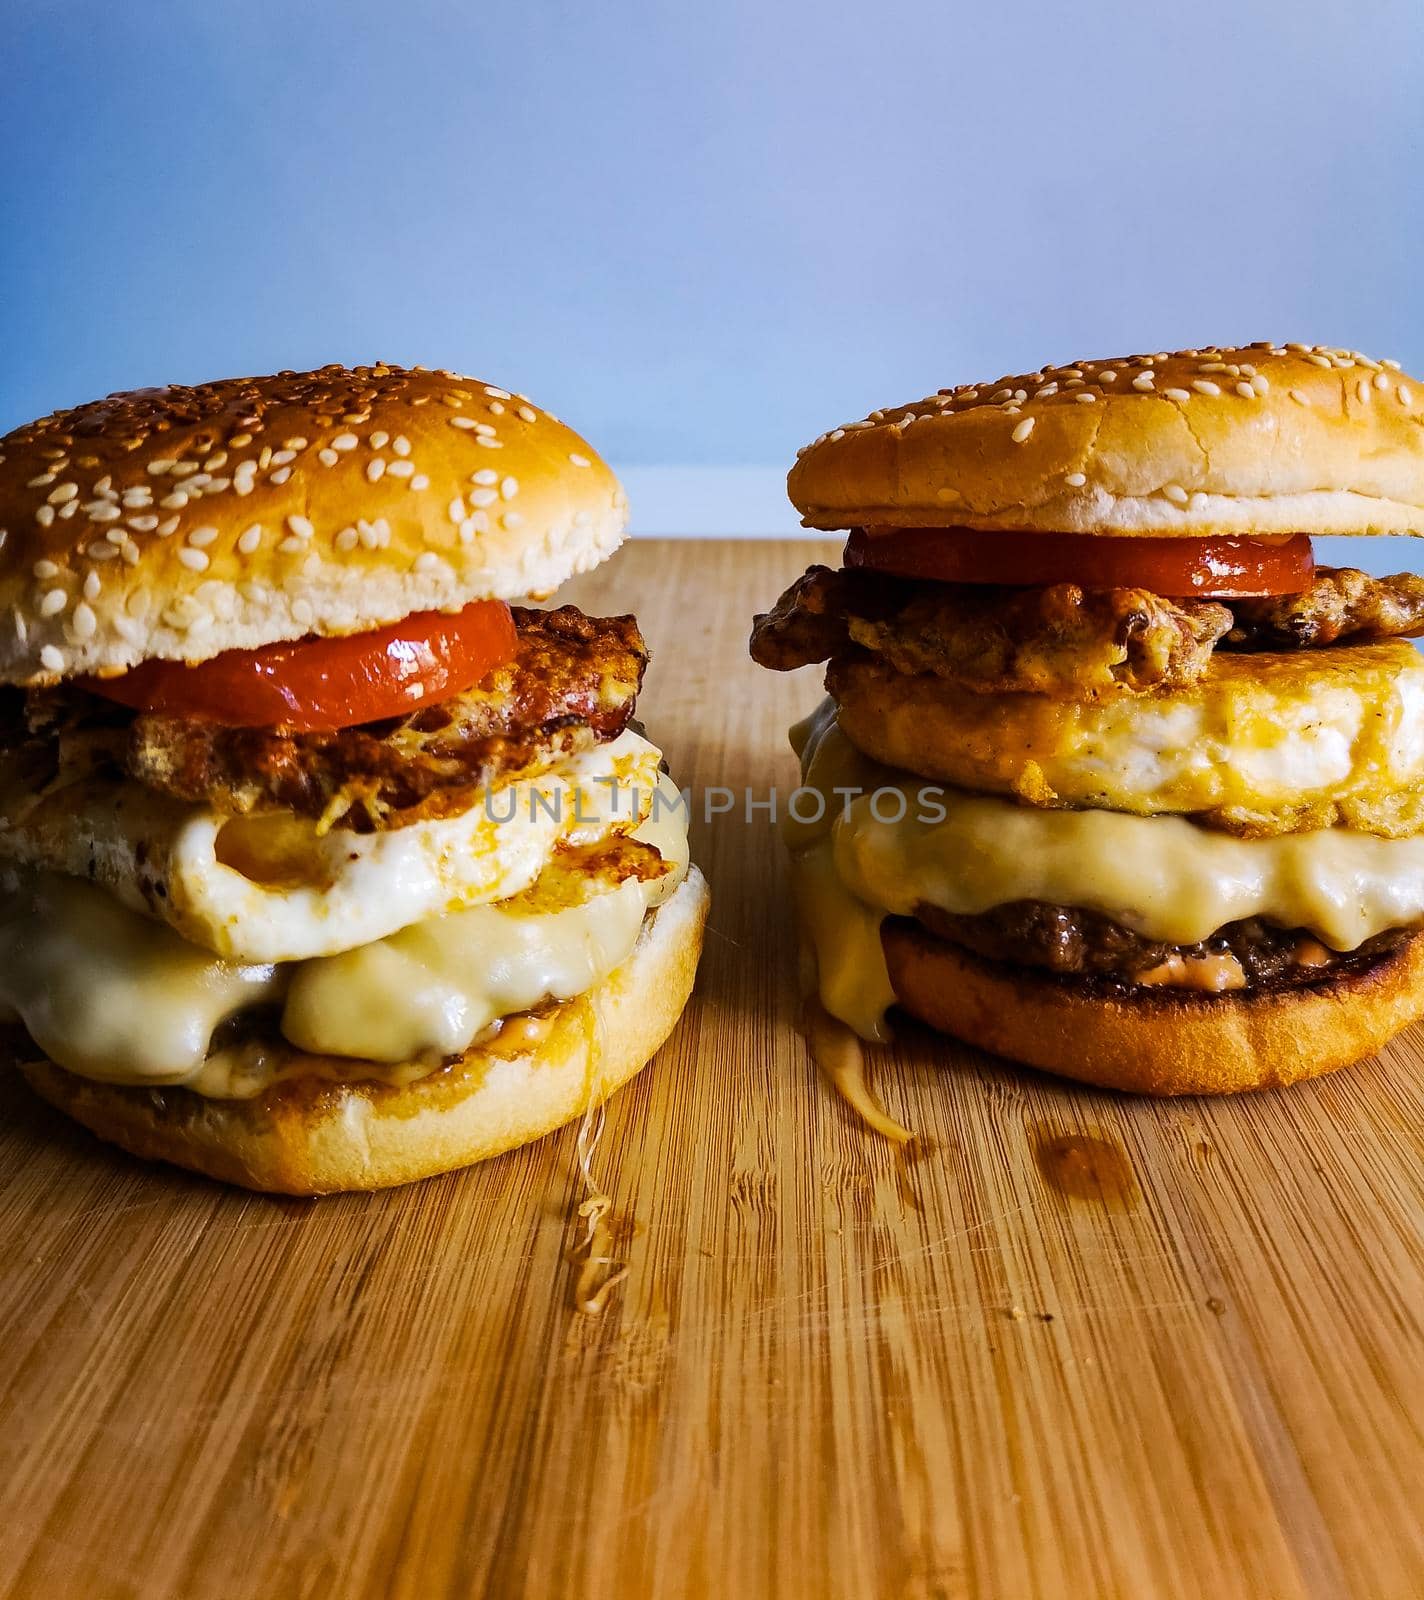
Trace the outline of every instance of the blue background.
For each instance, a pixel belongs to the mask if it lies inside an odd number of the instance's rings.
[[[1416,0],[1248,0],[856,4],[787,0],[471,3],[9,3],[3,15],[4,93],[0,98],[0,304],[4,309],[0,428],[117,387],[373,358],[453,366],[526,391],[578,425],[628,478],[642,529],[758,531],[789,523],[779,483],[796,446],[825,427],[951,382],[1087,355],[1264,337],[1346,343],[1424,371],[1420,134],[1424,121],[1424,12]]]

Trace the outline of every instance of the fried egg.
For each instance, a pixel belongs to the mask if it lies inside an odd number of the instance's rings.
[[[559,844],[587,844],[607,834],[632,831],[648,815],[659,776],[660,750],[630,730],[533,777],[488,791],[465,813],[362,836],[335,829],[320,835],[315,824],[286,813],[241,819],[169,799],[126,779],[88,779],[20,804],[8,796],[0,832],[0,860],[91,880],[128,907],[166,923],[186,940],[233,963],[293,962],[352,950],[428,919],[518,895],[536,879]]]
[[[1199,683],[1143,696],[1089,702],[1026,694],[974,694],[930,675],[904,675],[877,661],[862,659],[834,663],[827,680],[844,733],[866,754],[890,766],[970,790],[1009,794],[1034,806],[1092,808],[1140,814],[1184,813],[1219,829],[1250,836],[1340,825],[1393,838],[1424,832],[1424,657],[1402,640],[1314,652],[1217,654]]]

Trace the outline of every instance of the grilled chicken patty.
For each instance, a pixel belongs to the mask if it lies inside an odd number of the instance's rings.
[[[51,764],[56,778],[112,765],[153,790],[236,815],[281,808],[356,832],[368,832],[464,811],[479,788],[531,773],[621,733],[631,718],[649,655],[633,617],[592,618],[568,606],[550,611],[513,607],[518,636],[517,655],[467,692],[400,717],[333,732],[291,733],[265,728],[231,728],[192,719],[132,712],[80,691],[36,691],[26,696],[21,727],[13,714],[0,732],[0,752]]]
[[[917,908],[916,918],[928,932],[991,960],[1046,970],[1057,975],[1109,981],[1124,988],[1175,987],[1217,992],[1281,988],[1317,982],[1348,966],[1351,971],[1397,948],[1416,931],[1408,928],[1387,930],[1348,953],[1334,952],[1305,930],[1285,930],[1254,917],[1226,925],[1206,940],[1190,946],[1169,945],[1144,938],[1099,913],[1027,900],[1002,906],[978,915],[956,915],[926,904]]]
[[[770,612],[755,618],[750,654],[763,666],[783,671],[836,657],[858,644],[904,674],[929,673],[979,693],[1034,692],[1091,699],[1103,693],[1185,687],[1202,679],[1215,648],[1290,650],[1424,633],[1424,578],[1409,573],[1379,580],[1352,569],[1318,568],[1310,588],[1298,595],[1228,602],[1169,599],[1140,588],[1085,590],[1071,583],[1015,588],[909,580],[877,573],[813,566],[784,593]]]

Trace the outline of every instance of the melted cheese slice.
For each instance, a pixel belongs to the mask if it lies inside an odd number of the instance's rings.
[[[1375,934],[1424,919],[1424,835],[1392,840],[1341,828],[1247,840],[1216,833],[1180,818],[1090,810],[1044,810],[936,785],[879,765],[862,755],[836,726],[834,705],[828,701],[792,734],[802,756],[805,788],[823,797],[823,813],[816,822],[788,820],[783,829],[795,859],[796,890],[825,1008],[869,1039],[885,1038],[884,1012],[892,997],[878,933],[885,914],[911,915],[921,902],[969,916],[1017,901],[1034,900],[1098,911],[1147,938],[1171,944],[1196,944],[1230,921],[1259,916],[1281,927],[1308,929],[1335,951],[1350,951]],[[809,819],[817,805],[805,796],[795,809]]]
[[[102,889],[73,877],[21,869],[0,879],[0,1020],[21,1020],[45,1055],[77,1074],[115,1083],[185,1085],[207,1095],[257,1094],[278,1073],[244,1066],[240,1052],[211,1051],[211,1034],[223,1020],[253,1006],[283,1006],[281,1031],[294,1046],[318,1056],[358,1059],[363,1065],[345,1075],[406,1081],[466,1048],[493,1022],[552,999],[568,999],[598,984],[626,959],[637,941],[646,912],[672,893],[687,871],[687,813],[669,779],[661,777],[658,802],[633,836],[655,846],[671,868],[648,883],[631,877],[612,889],[593,883],[588,898],[542,910],[538,884],[519,898],[438,917],[353,952],[289,964],[237,964],[198,949],[166,926],[125,907]],[[340,1071],[323,1061],[323,1076]],[[393,1074],[371,1065],[394,1063]]]
[[[335,829],[320,835],[315,824],[286,814],[239,819],[168,799],[127,781],[87,780],[47,796],[0,833],[0,858],[74,877],[90,877],[128,907],[164,921],[185,939],[230,962],[290,962],[351,950],[433,917],[514,896],[533,883],[560,842],[585,843],[609,833],[633,829],[650,808],[661,755],[650,742],[629,731],[542,773],[494,790],[463,814],[363,836]]]

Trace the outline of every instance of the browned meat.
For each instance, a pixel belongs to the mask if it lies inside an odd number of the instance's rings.
[[[234,729],[188,719],[129,712],[77,691],[32,692],[28,697],[29,747],[67,773],[112,764],[157,791],[234,814],[281,808],[362,833],[467,809],[479,788],[532,772],[622,732],[632,714],[649,654],[633,617],[591,618],[572,607],[543,611],[515,607],[520,647],[515,658],[468,692],[401,717],[330,733],[293,734],[269,729]]]
[[[1235,621],[1223,644],[1233,648],[1288,649],[1326,646],[1343,639],[1359,641],[1424,634],[1424,576],[1406,573],[1376,579],[1356,569],[1317,568],[1310,588],[1301,594],[1230,602]]]
[[[1187,685],[1202,677],[1216,643],[1231,625],[1231,612],[1215,602],[1169,600],[1142,589],[1085,590],[1072,584],[1016,588],[922,582],[814,566],[786,591],[771,612],[755,619],[750,653],[761,664],[781,671],[833,657],[855,643],[877,653],[900,673],[931,673],[981,693],[1025,691],[1088,698],[1104,692],[1135,692]]]
[[[991,960],[1044,969],[1057,975],[1103,981],[1126,988],[1167,987],[1222,992],[1295,986],[1321,980],[1345,966],[1353,970],[1392,951],[1413,934],[1414,928],[1389,930],[1346,955],[1331,951],[1306,931],[1281,929],[1256,918],[1230,923],[1206,940],[1191,946],[1174,946],[1147,940],[1098,913],[1028,900],[1002,906],[978,915],[960,916],[924,904],[917,909],[917,920],[931,933]]]

